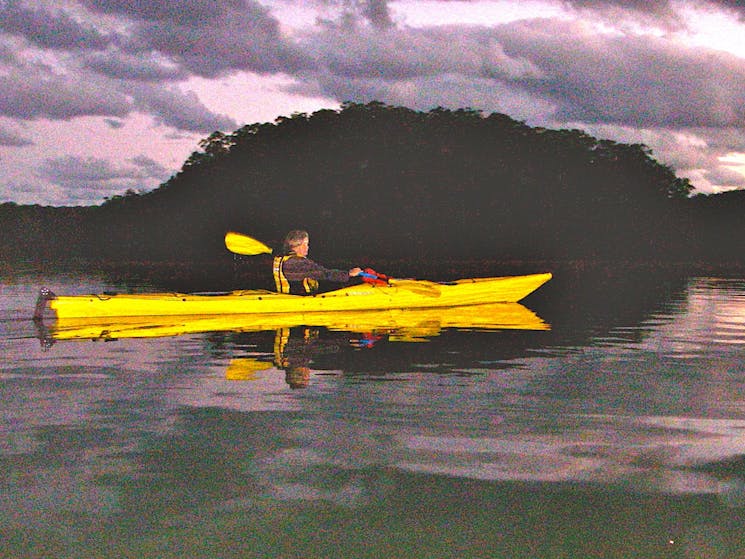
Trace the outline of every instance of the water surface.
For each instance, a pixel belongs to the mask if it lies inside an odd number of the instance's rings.
[[[260,331],[206,331],[159,337],[59,341],[44,345],[30,316],[40,284],[62,293],[158,290],[158,285],[79,275],[14,276],[0,281],[0,484],[2,557],[742,557],[745,544],[741,531],[745,501],[745,279],[629,274],[560,274],[525,304],[550,330],[460,328],[365,332],[308,326]]]

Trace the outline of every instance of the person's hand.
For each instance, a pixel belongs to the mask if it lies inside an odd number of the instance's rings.
[[[358,267],[356,267],[349,270],[349,276],[352,277],[358,276],[362,271],[362,269]]]

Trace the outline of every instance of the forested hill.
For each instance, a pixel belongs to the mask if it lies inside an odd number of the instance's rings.
[[[503,114],[484,115],[476,111],[435,109],[425,113],[378,103],[348,104],[339,109],[277,118],[276,122],[247,125],[231,134],[213,133],[190,158],[179,173],[154,191],[117,196],[97,207],[57,208],[0,204],[0,256],[4,259],[102,259],[118,261],[203,261],[227,257],[222,238],[226,230],[237,230],[270,242],[281,238],[288,229],[303,228],[311,231],[314,257],[426,258],[597,259],[718,259],[743,258],[741,215],[745,200],[742,193],[690,198],[691,184],[654,159],[647,146],[622,144],[593,137],[579,130],[553,130],[530,127]]]

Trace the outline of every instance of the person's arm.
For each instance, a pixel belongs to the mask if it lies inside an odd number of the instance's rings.
[[[283,269],[284,274],[289,281],[299,281],[305,278],[311,278],[320,281],[329,281],[339,283],[343,283],[348,281],[350,277],[358,275],[361,271],[359,268],[353,268],[348,271],[326,268],[319,264],[307,258],[292,258],[285,262]]]

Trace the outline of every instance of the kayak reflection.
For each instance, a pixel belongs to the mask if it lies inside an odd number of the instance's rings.
[[[550,326],[532,311],[519,303],[495,303],[490,304],[428,309],[403,309],[379,311],[293,313],[250,315],[123,317],[90,319],[84,318],[58,319],[41,333],[43,344],[66,340],[110,340],[126,338],[140,338],[163,337],[205,332],[253,332],[277,330],[300,326],[321,327],[334,331],[344,331],[368,336],[359,340],[360,345],[372,343],[381,337],[386,337],[390,341],[410,342],[421,341],[440,334],[444,329],[508,330],[549,330]]]
[[[177,336],[198,333],[236,333],[240,336],[246,334],[263,338],[273,349],[261,355],[234,357],[225,371],[225,379],[233,381],[261,380],[284,371],[286,384],[292,388],[308,387],[313,370],[318,369],[319,360],[328,362],[330,356],[334,363],[343,352],[366,350],[383,343],[393,342],[402,348],[411,344],[394,342],[425,342],[448,331],[489,332],[530,330],[545,331],[551,327],[531,310],[518,303],[496,303],[484,305],[431,309],[260,315],[244,315],[152,317],[131,317],[100,319],[69,318],[56,320],[48,328],[42,325],[39,334],[43,348],[48,348],[58,342],[73,341],[106,341]]]

